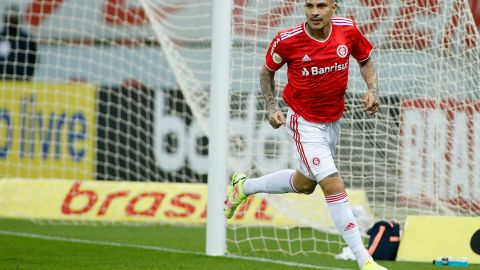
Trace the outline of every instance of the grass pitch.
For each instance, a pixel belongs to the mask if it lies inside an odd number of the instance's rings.
[[[51,270],[58,269],[154,269],[211,270],[224,269],[233,270],[324,269],[357,269],[355,262],[338,261],[327,255],[294,256],[292,257],[279,254],[258,253],[247,256],[235,256],[209,257],[204,255],[205,245],[205,227],[190,227],[166,225],[146,225],[137,226],[116,224],[112,225],[103,224],[95,225],[77,225],[65,223],[38,223],[22,220],[0,219],[0,270],[7,269],[47,269]],[[393,270],[402,269],[409,270],[438,269],[438,267],[425,263],[412,263],[382,262],[383,265]],[[466,267],[457,269],[479,269],[478,265]],[[458,267],[449,267],[450,270]]]

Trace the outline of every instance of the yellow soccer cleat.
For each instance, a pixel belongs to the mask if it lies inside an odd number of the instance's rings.
[[[371,258],[363,265],[362,270],[388,270],[388,269],[383,267],[379,265]]]
[[[232,184],[232,188],[230,192],[225,201],[225,204],[224,213],[227,219],[230,219],[234,214],[236,209],[242,202],[246,201],[247,197],[243,192],[242,190],[243,184],[246,179],[246,178],[245,174],[237,172],[230,177],[230,179]]]

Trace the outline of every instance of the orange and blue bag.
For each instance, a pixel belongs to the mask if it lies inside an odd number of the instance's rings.
[[[368,230],[367,234],[370,235],[368,249],[369,253],[374,259],[379,260],[395,260],[400,242],[400,224],[395,221],[385,221],[383,220],[376,223]]]

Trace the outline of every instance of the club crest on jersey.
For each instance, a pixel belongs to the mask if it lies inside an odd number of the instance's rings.
[[[339,57],[344,58],[347,56],[348,52],[348,48],[347,46],[342,44],[337,47],[337,53]]]
[[[274,63],[279,64],[282,62],[282,59],[280,55],[276,53],[274,53],[272,54],[272,58],[274,62]]]

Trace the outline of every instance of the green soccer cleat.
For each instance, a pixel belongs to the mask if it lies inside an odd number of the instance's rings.
[[[242,173],[236,172],[229,178],[232,184],[232,188],[230,192],[225,201],[224,213],[227,219],[230,219],[234,214],[236,209],[242,202],[246,201],[247,197],[243,192],[242,188],[244,183],[246,179],[246,175]]]
[[[362,270],[388,270],[388,269],[383,267],[379,265],[371,258],[363,265]]]

